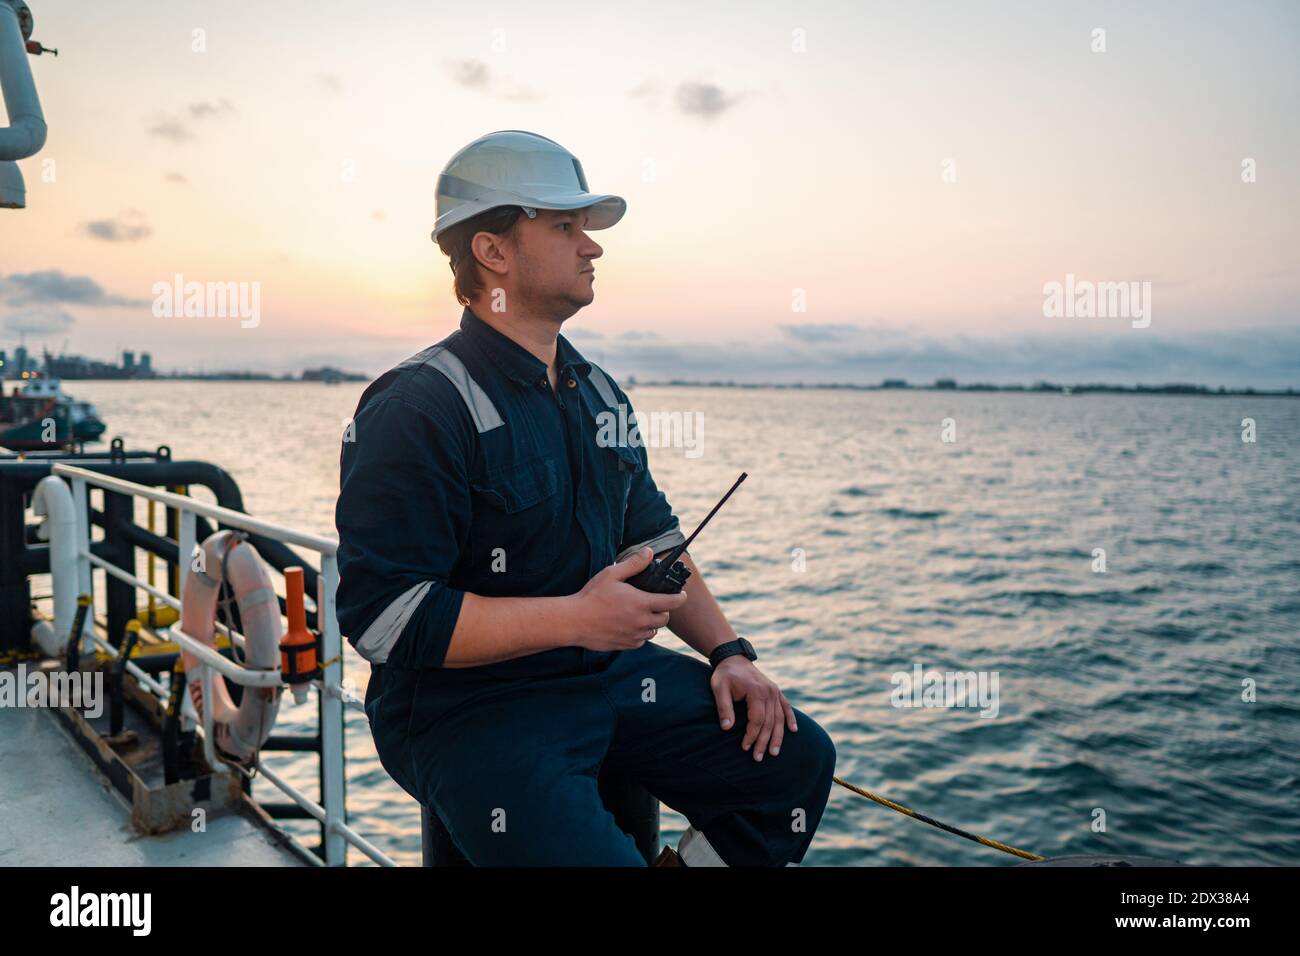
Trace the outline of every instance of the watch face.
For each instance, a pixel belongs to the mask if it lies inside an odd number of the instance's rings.
[[[752,644],[746,639],[742,637],[739,640],[745,656],[751,660],[755,660],[757,656]]]

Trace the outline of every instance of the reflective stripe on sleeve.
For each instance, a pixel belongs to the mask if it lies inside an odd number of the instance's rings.
[[[616,563],[624,559],[644,547],[650,546],[655,554],[675,547],[683,542],[685,537],[677,524],[652,538],[627,547],[616,556]]]
[[[426,581],[415,585],[397,597],[371,624],[357,641],[355,647],[359,655],[371,663],[384,664],[411,617],[433,584]]]

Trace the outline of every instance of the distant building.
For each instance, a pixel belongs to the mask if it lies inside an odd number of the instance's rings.
[[[893,388],[908,388],[909,386],[905,379],[885,379],[882,383],[881,387],[886,389]]]
[[[87,358],[82,356],[62,354],[55,356],[47,351],[44,354],[43,373],[46,377],[70,380],[99,379],[125,379],[150,378],[155,376],[147,361],[137,364],[135,351],[124,351],[122,365]]]
[[[957,385],[956,381],[951,378],[940,378],[935,381],[934,388],[939,389],[956,389]]]
[[[151,365],[151,354],[148,352],[142,352],[139,370],[143,377],[152,377],[153,373]]]
[[[333,384],[345,381],[368,381],[368,377],[357,373],[349,372],[332,367],[325,367],[306,369],[302,372],[301,381],[318,381]]]

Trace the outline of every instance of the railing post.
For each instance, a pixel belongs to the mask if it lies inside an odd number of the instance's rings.
[[[77,576],[78,594],[91,596],[92,605],[84,620],[81,653],[93,653],[94,646],[89,637],[94,631],[94,596],[92,567],[89,559],[91,544],[88,486],[83,478],[71,478],[76,526],[77,548]]]
[[[326,864],[330,866],[346,866],[347,841],[335,828],[335,824],[346,824],[343,707],[342,694],[329,693],[327,687],[341,686],[343,673],[342,642],[335,611],[335,603],[338,580],[337,560],[333,554],[322,554],[317,596],[318,625],[321,633],[321,660],[328,665],[322,668],[320,702],[322,804],[326,814],[324,841]]]
[[[179,532],[177,557],[179,596],[183,596],[185,592],[185,582],[194,558],[194,550],[196,543],[196,513],[186,510],[181,510],[179,517]]]
[[[7,482],[0,482],[0,652],[13,650],[26,651],[29,646],[31,623],[31,594],[29,581],[24,566],[25,551],[23,494],[18,487]]]
[[[220,679],[220,675],[215,674],[212,667],[205,663],[201,663],[202,697],[202,718],[204,753],[210,771],[216,772],[220,766],[217,759],[214,742],[215,730],[213,716],[214,680]]]
[[[133,576],[136,572],[135,549],[124,532],[126,528],[134,523],[134,496],[106,489],[103,493],[105,542],[101,545],[103,556],[118,568]],[[120,647],[124,639],[127,623],[137,614],[135,586],[110,575],[105,579],[106,615],[109,638],[115,647]]]

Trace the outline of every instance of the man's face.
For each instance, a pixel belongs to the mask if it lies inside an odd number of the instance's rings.
[[[594,260],[603,254],[603,249],[584,231],[588,218],[586,210],[565,211],[538,210],[536,219],[519,218],[515,229],[513,242],[516,293],[534,310],[563,321],[594,300]]]

